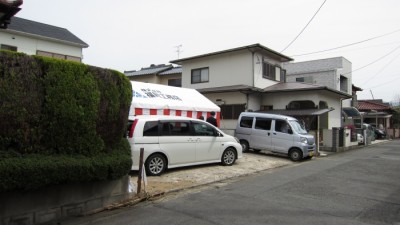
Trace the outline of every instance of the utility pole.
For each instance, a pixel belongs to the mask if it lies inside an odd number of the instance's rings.
[[[374,97],[372,91],[373,90],[370,90],[371,96],[372,94],[372,98],[374,101]]]

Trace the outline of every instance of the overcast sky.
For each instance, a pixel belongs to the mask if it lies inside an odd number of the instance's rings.
[[[114,69],[123,72],[127,70],[138,70],[151,64],[167,64],[178,57],[175,46],[182,45],[180,56],[182,58],[258,43],[281,53],[306,25],[325,0],[203,0],[199,1],[183,0],[31,0],[25,0],[17,16],[23,18],[65,28],[90,45],[83,51],[84,63],[101,67]],[[342,56],[352,62],[353,74],[353,84],[365,90],[358,93],[360,99],[382,99],[386,101],[398,100],[400,92],[400,0],[327,0],[303,33],[282,53],[295,59],[296,62]],[[376,38],[356,45],[316,54],[296,56],[302,54],[330,49],[366,40]]]

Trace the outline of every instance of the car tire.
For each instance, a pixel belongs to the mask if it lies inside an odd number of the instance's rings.
[[[145,167],[146,171],[146,175],[153,176],[158,176],[162,174],[165,170],[167,166],[167,161],[163,155],[159,154],[153,154],[146,160]]]
[[[236,151],[232,148],[227,148],[223,153],[221,159],[221,161],[222,165],[226,166],[230,166],[234,164],[236,160]]]
[[[248,142],[244,140],[240,140],[240,143],[242,147],[242,152],[248,152],[249,150],[249,143]]]
[[[298,149],[293,149],[289,152],[289,156],[291,160],[296,162],[301,160],[303,157],[302,152]]]

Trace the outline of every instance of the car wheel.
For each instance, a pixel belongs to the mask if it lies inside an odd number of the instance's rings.
[[[240,143],[242,147],[242,152],[247,152],[249,149],[249,143],[247,141],[243,140],[241,140]]]
[[[223,153],[221,159],[221,161],[222,165],[226,166],[230,166],[234,164],[236,160],[236,151],[232,148],[227,148]]]
[[[164,156],[160,154],[155,154],[153,155],[152,155],[147,159],[145,164],[146,174],[150,176],[157,176],[162,174],[165,170],[167,166],[167,162]]]
[[[291,160],[297,162],[295,161],[299,161],[301,160],[303,156],[301,151],[298,149],[293,149],[289,152],[289,156]]]

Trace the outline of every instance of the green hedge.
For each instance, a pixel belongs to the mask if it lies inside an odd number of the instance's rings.
[[[35,56],[28,56],[24,54],[5,51],[0,51],[0,179],[1,185],[0,190],[10,190],[10,187],[36,187],[48,184],[89,180],[113,179],[122,176],[121,171],[129,171],[130,167],[126,162],[130,161],[130,154],[115,155],[119,148],[126,148],[124,152],[129,152],[129,146],[120,144],[124,140],[123,136],[125,132],[131,100],[131,86],[129,80],[122,74],[113,70],[99,68],[75,62]],[[25,170],[29,171],[32,185],[27,185],[17,174],[26,174]],[[57,174],[58,178],[52,174]]]
[[[51,155],[31,154],[21,155],[17,157],[8,157],[0,161],[0,191],[19,190],[27,190],[36,189],[46,185],[80,182],[96,181],[117,179],[129,173],[131,165],[129,146],[126,139],[123,139],[120,144],[116,147],[112,153],[101,153],[95,156],[89,157],[78,155]]]

